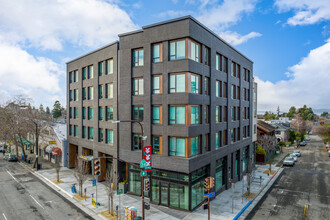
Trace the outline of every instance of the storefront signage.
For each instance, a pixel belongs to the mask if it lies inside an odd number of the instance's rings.
[[[55,144],[57,143],[54,141],[49,141],[49,143],[50,145]]]
[[[208,198],[215,197],[215,192],[210,193],[204,194],[204,198]]]
[[[151,160],[152,147],[150,146],[144,146],[143,151],[143,157],[147,164],[145,168],[147,172],[151,172],[152,161]]]

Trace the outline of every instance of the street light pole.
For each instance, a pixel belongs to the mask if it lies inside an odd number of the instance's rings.
[[[113,123],[128,122],[135,122],[139,124],[141,129],[141,149],[142,147],[141,151],[142,159],[141,157],[142,161],[144,159],[143,150],[143,142],[144,136],[142,123],[138,120],[116,120],[118,121],[113,121]],[[144,194],[144,176],[142,176],[141,179],[141,187],[142,203],[142,219],[145,220],[145,211]],[[144,168],[141,168],[141,172],[143,169]]]

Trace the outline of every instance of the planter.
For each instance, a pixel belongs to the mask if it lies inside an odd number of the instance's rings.
[[[126,194],[128,190],[128,184],[126,184],[120,183],[119,185],[119,189],[123,189],[123,193]]]

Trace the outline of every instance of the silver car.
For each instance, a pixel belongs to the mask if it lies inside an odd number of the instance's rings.
[[[330,158],[330,150],[328,150],[328,154]]]
[[[283,162],[283,166],[294,166],[294,159],[293,158],[289,156],[290,157],[286,157]]]
[[[294,154],[289,154],[291,155],[289,156],[293,158],[295,162],[298,160],[297,156]]]
[[[300,151],[298,150],[294,150],[293,153],[294,154],[298,157],[302,156],[301,155]]]

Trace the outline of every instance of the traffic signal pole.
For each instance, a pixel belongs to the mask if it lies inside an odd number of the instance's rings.
[[[210,197],[208,197],[208,220],[210,220]],[[208,187],[208,193],[210,193],[210,187]]]

